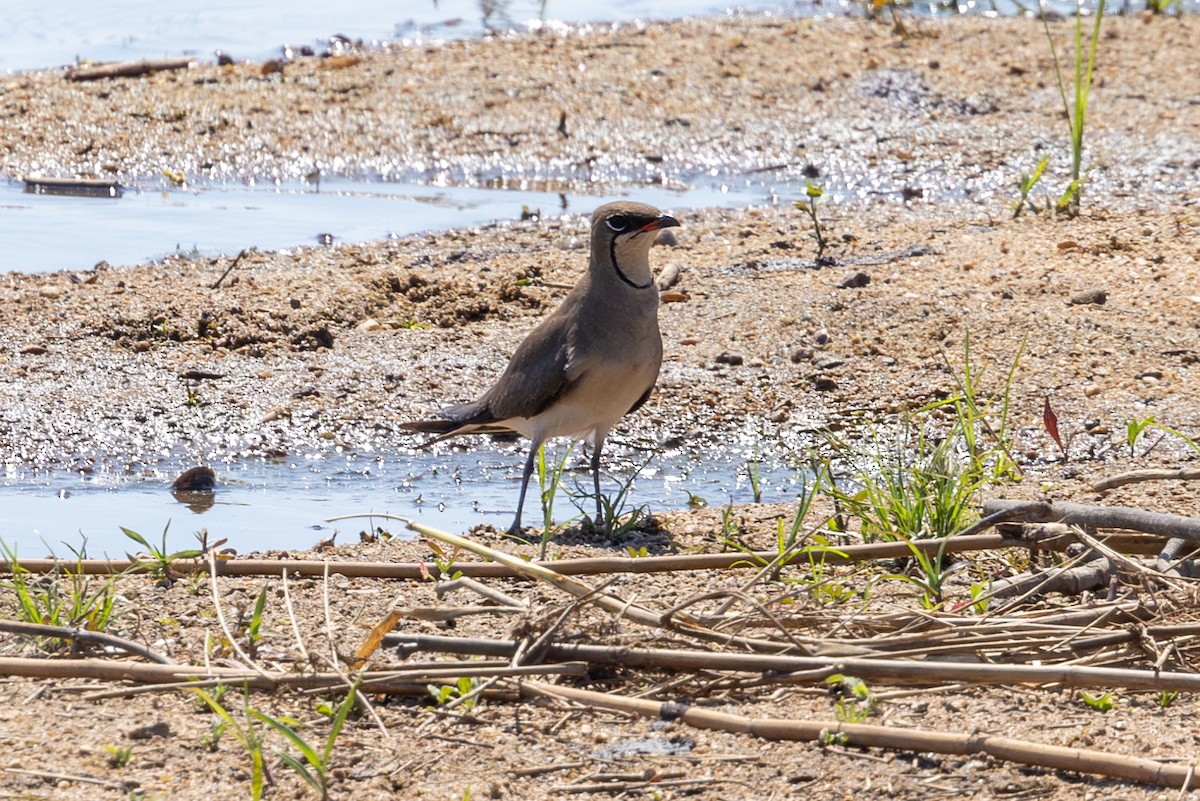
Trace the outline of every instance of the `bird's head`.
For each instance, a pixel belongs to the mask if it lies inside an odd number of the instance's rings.
[[[636,289],[647,289],[653,286],[653,277],[650,272],[648,254],[658,230],[681,225],[676,219],[647,204],[623,201],[602,205],[592,214],[591,239],[591,257],[593,268],[614,270],[617,277],[625,284]]]

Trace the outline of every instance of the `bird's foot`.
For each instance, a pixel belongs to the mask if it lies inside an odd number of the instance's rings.
[[[531,541],[533,538],[526,535],[523,528],[518,521],[516,521],[505,531],[505,536],[511,539],[519,540],[525,542]]]

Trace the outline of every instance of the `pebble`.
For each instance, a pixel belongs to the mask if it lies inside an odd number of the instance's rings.
[[[725,364],[733,366],[738,366],[744,364],[744,357],[739,354],[726,351],[716,356],[714,361],[718,364]]]
[[[1092,288],[1075,294],[1069,301],[1069,305],[1104,305],[1107,300],[1107,291],[1101,288]]]
[[[814,380],[813,386],[816,391],[823,392],[835,391],[838,387],[837,383],[833,378],[826,376],[817,376]]]
[[[211,491],[216,485],[216,474],[212,468],[205,466],[198,466],[190,469],[181,474],[172,484],[172,489],[183,491]]]
[[[845,278],[837,284],[837,288],[843,289],[854,288],[861,288],[870,285],[870,277],[865,271],[859,271]]]

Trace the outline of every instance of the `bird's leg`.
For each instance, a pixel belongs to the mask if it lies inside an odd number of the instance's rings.
[[[607,528],[603,513],[600,490],[600,457],[603,439],[597,438],[591,458],[591,466],[593,474],[594,485],[596,504],[596,516],[594,520],[594,529],[598,531],[605,531]]]
[[[528,457],[525,463],[516,514],[514,520],[507,533],[512,537],[518,537],[522,535],[521,519],[528,486],[536,461],[537,455],[541,442],[533,441],[531,445]]]

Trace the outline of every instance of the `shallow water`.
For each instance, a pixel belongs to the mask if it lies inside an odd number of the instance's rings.
[[[370,456],[333,457],[275,462],[255,461],[215,465],[220,483],[213,494],[173,495],[167,474],[82,476],[63,472],[35,476],[13,469],[0,480],[0,541],[26,559],[53,554],[63,558],[84,547],[91,557],[120,557],[141,548],[123,534],[120,527],[130,528],[158,546],[166,527],[168,548],[178,550],[196,547],[195,532],[206,528],[210,543],[225,537],[237,551],[308,548],[337,533],[339,543],[357,541],[359,532],[378,526],[399,535],[404,527],[396,521],[360,519],[329,523],[328,518],[351,513],[390,513],[460,534],[485,521],[503,530],[512,520],[525,452],[515,447],[485,442],[476,447]],[[732,449],[699,457],[680,449],[654,458],[639,473],[634,454],[616,451],[603,477],[602,492],[614,495],[636,473],[628,498],[631,509],[643,505],[655,512],[686,507],[694,494],[713,506],[754,500],[746,456]],[[761,455],[759,482],[762,501],[785,501],[797,496],[802,478],[780,453]],[[555,502],[555,519],[560,522],[579,515],[568,495],[583,493],[592,479],[578,450],[569,455],[562,493]],[[535,476],[523,520],[528,527],[542,524]],[[590,510],[590,498],[578,502]]]
[[[13,234],[0,249],[0,271],[45,272],[63,269],[89,269],[102,260],[114,265],[145,263],[176,252],[205,257],[234,254],[249,245],[268,250],[316,244],[321,235],[331,234],[335,243],[374,241],[416,233],[520,219],[524,207],[547,214],[588,212],[612,195],[602,198],[546,192],[325,180],[318,186],[299,185],[254,187],[239,185],[214,185],[195,190],[127,191],[119,198],[76,197],[27,193],[18,182],[0,183],[0,220]],[[744,182],[740,186],[704,181],[684,190],[674,191],[658,187],[630,187],[613,194],[671,209],[745,205],[769,201],[773,190],[762,183]]]

